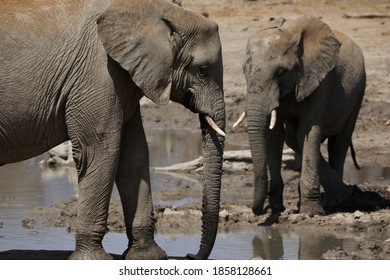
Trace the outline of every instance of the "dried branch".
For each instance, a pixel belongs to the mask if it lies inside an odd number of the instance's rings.
[[[348,18],[365,19],[383,18],[390,18],[390,14],[378,13],[345,13],[343,16],[343,17]]]

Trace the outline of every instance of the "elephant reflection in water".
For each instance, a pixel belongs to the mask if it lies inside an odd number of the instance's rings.
[[[320,233],[317,229],[314,233],[313,230],[303,230],[295,232],[289,232],[271,227],[262,227],[261,234],[255,236],[252,241],[253,251],[253,257],[269,260],[291,259],[312,260],[321,259],[323,254],[328,251],[337,247],[346,248],[350,249],[356,246],[355,236],[342,236],[340,237],[331,233]]]

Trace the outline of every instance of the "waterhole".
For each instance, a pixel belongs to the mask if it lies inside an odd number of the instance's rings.
[[[77,193],[75,170],[67,168],[51,169],[42,169],[37,165],[41,159],[48,158],[46,154],[18,163],[6,165],[0,168],[0,251],[9,249],[28,250],[74,250],[74,236],[64,228],[46,227],[36,227],[29,229],[23,227],[22,220],[30,210],[36,207],[45,207],[62,200],[67,200]],[[358,241],[371,236],[348,233],[335,233],[305,230],[284,231],[270,227],[262,227],[254,225],[240,228],[229,229],[219,232],[214,248],[210,258],[217,259],[249,259],[253,258],[274,259],[319,259],[323,253],[338,246],[349,252],[353,252],[356,248]],[[197,133],[186,131],[164,130],[147,130],[147,137],[149,145],[151,166],[165,166],[191,160],[198,157],[201,153],[201,136]],[[199,248],[200,236],[178,234],[174,235],[168,235],[156,234],[156,240],[169,256],[183,256],[188,253],[196,253]],[[346,179],[349,183],[358,184],[370,179],[379,179],[390,176],[390,168],[364,167],[360,170],[355,170],[353,166],[346,166],[345,175]],[[108,252],[115,254],[121,254],[127,245],[127,239],[124,233],[109,232],[104,239],[103,244]],[[162,173],[152,173],[153,193],[169,187],[169,179],[171,175]],[[163,203],[179,206],[192,201],[191,197],[173,201],[155,201],[156,205]],[[185,183],[194,188],[200,187],[200,183],[195,180]],[[113,195],[117,196],[116,190]]]

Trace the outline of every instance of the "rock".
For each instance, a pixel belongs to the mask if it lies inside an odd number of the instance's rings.
[[[229,212],[225,209],[221,211],[220,210],[219,217],[225,220],[227,220],[229,217]]]
[[[53,148],[48,151],[49,155],[49,159],[40,161],[39,164],[42,168],[54,168],[62,166],[74,166],[74,162],[72,154],[72,145],[70,141],[67,141]]]
[[[349,259],[349,257],[348,253],[344,251],[341,247],[337,247],[332,250],[327,251],[327,252],[322,255],[322,258],[326,260],[345,260]]]
[[[359,219],[365,214],[363,213],[358,210],[353,213],[353,217],[356,219]]]

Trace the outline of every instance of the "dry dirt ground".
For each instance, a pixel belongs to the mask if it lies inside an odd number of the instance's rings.
[[[237,146],[249,148],[245,124],[236,129],[232,129],[232,125],[245,107],[245,81],[242,72],[242,65],[247,39],[264,25],[270,17],[283,17],[292,19],[305,15],[311,15],[319,17],[333,28],[345,32],[361,46],[365,56],[367,76],[367,87],[364,100],[353,137],[353,141],[359,163],[363,166],[390,167],[390,126],[384,125],[390,117],[390,54],[388,45],[390,41],[390,4],[388,0],[342,0],[298,1],[278,0],[274,1],[222,0],[182,0],[182,6],[201,12],[218,22],[223,48],[225,95],[227,119],[226,138],[226,149]],[[360,232],[374,231],[383,237],[384,242],[362,241],[352,258],[359,259],[390,259],[390,209],[365,210],[335,213],[323,216],[310,217],[296,213],[297,205],[297,181],[299,173],[291,169],[286,161],[283,173],[285,184],[285,205],[288,210],[276,217],[269,214],[255,217],[250,209],[253,188],[252,175],[250,164],[243,164],[240,172],[225,171],[223,181],[220,220],[221,228],[254,224],[267,226],[291,228],[314,227],[322,230]],[[159,107],[147,101],[142,106],[144,124],[150,127],[185,129],[198,130],[198,118],[180,105],[172,103],[164,107]],[[179,208],[156,205],[157,232],[185,232],[191,230],[200,231],[200,201]],[[72,230],[76,204],[74,199],[53,206],[49,209],[36,209],[36,213],[43,217],[46,225],[65,226]],[[154,194],[154,200],[170,200],[188,197],[200,198],[202,194],[200,190],[190,188],[173,179],[171,183],[177,187],[177,191]],[[377,192],[383,199],[390,199],[390,178],[385,176],[375,180],[366,181],[358,186],[361,190]],[[119,202],[114,200],[111,204],[109,222],[110,230],[124,230]],[[342,248],[335,248],[323,255],[323,259],[336,259],[351,258]],[[37,216],[24,219],[25,227],[33,226]],[[348,154],[347,161],[351,161]],[[191,174],[196,177],[201,175]]]

